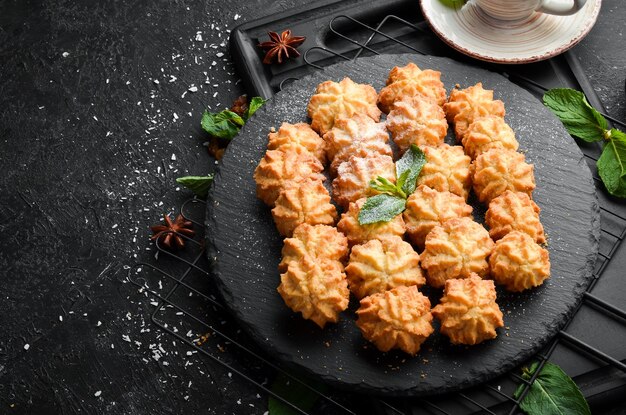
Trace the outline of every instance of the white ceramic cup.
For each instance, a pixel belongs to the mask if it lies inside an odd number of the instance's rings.
[[[587,0],[475,0],[475,2],[484,12],[492,17],[502,20],[517,20],[524,19],[530,16],[535,12],[538,12],[557,15],[570,15],[575,13],[583,7]]]

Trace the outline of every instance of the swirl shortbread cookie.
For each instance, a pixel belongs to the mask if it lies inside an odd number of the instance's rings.
[[[376,104],[377,96],[376,90],[370,85],[358,84],[346,77],[340,82],[326,81],[318,85],[316,90],[316,94],[312,96],[307,108],[308,114],[312,121],[311,126],[314,130],[323,135],[333,127],[336,120],[353,116],[355,114],[360,113],[364,114],[378,123],[381,113]]]
[[[430,69],[422,70],[412,62],[403,67],[394,67],[390,72],[385,86],[380,92],[378,99],[379,106],[386,114],[393,108],[393,104],[398,101],[415,96],[421,95],[431,98],[439,105],[443,105],[446,99],[446,93],[443,82],[441,80],[441,73]]]
[[[412,143],[420,147],[429,146],[436,147],[443,144],[448,128],[448,124],[442,109],[434,100],[421,96],[416,96],[399,101],[395,103],[386,120],[386,125],[392,136],[394,141],[402,152],[406,151]]]
[[[544,230],[539,217],[540,213],[540,209],[536,203],[525,193],[511,191],[507,190],[499,196],[491,200],[485,216],[485,222],[490,229],[489,233],[494,241],[498,240],[510,232],[515,230],[524,232],[528,235],[536,242],[541,244],[546,242]]]
[[[287,269],[289,263],[296,262],[305,257],[311,258],[315,260],[323,260],[343,262],[347,258],[348,252],[348,243],[347,238],[334,227],[325,225],[310,225],[305,223],[300,225],[295,229],[291,238],[285,238],[282,250],[282,259],[279,265],[279,270],[283,272]]]
[[[491,275],[497,284],[503,285],[509,291],[518,292],[541,285],[550,274],[550,263],[548,251],[540,246],[527,234],[517,231],[512,231],[496,242],[495,247],[489,259],[491,271]]]
[[[535,187],[534,166],[525,162],[525,156],[512,150],[500,149],[492,149],[478,156],[472,165],[473,187],[476,194],[481,202],[488,204],[495,198],[499,196],[508,190],[525,193],[530,197]]]
[[[459,344],[474,345],[497,336],[496,329],[503,326],[503,315],[496,301],[496,293],[493,281],[481,279],[478,275],[472,273],[467,279],[454,279],[446,281],[444,295],[438,305],[433,308],[432,313],[441,322],[440,331],[443,335],[447,336],[453,344]]]
[[[473,208],[465,202],[463,198],[450,192],[444,191],[439,192],[427,186],[422,185],[417,188],[413,194],[408,197],[403,217],[406,227],[408,236],[413,244],[422,249],[427,235],[435,226],[440,225],[450,219],[464,217],[471,217]]]
[[[384,352],[394,349],[400,349],[411,355],[415,355],[419,350],[421,346],[434,330],[432,326],[432,318],[429,299],[419,292],[416,286],[402,286],[385,292],[379,293],[363,298],[360,302],[360,307],[357,311],[357,325],[365,338],[375,344],[378,349]]]
[[[399,286],[408,286],[412,285],[421,286],[426,282],[419,264],[419,254],[413,250],[410,244],[404,241],[398,236],[390,236],[381,240],[371,240],[362,245],[357,245],[352,248],[349,262],[345,270],[348,278],[350,291],[359,299],[372,294],[389,290]]]
[[[455,89],[451,91],[448,102],[443,105],[448,121],[454,124],[456,139],[461,142],[469,126],[476,120],[481,117],[492,115],[504,118],[505,110],[503,102],[499,100],[493,100],[493,91],[483,89],[481,82],[475,85],[464,89]]]
[[[318,179],[322,181],[325,180],[325,176],[320,173],[323,171],[323,166],[318,159],[305,149],[300,146],[290,146],[285,151],[281,150],[273,150],[267,151],[265,155],[255,170],[254,176],[257,186],[257,197],[269,206],[273,206],[283,187],[289,181],[299,181],[308,178]]]
[[[471,123],[462,139],[462,144],[466,152],[473,160],[479,155],[491,149],[498,148],[507,149],[517,151],[519,145],[515,137],[515,133],[502,117],[491,115],[479,118]]]
[[[435,288],[441,288],[448,279],[467,278],[473,273],[483,276],[488,276],[489,266],[487,259],[493,248],[494,244],[485,228],[468,217],[447,220],[440,226],[435,226],[426,237],[424,250],[421,256],[422,266],[427,272],[427,283]]]
[[[426,147],[422,148],[427,160],[418,178],[417,184],[428,186],[437,191],[448,191],[462,197],[466,200],[469,194],[471,183],[470,168],[471,158],[464,153],[462,146],[450,146],[446,143],[438,147]]]
[[[342,264],[338,261],[324,260],[318,260],[308,257],[304,257],[297,261],[290,262],[286,271],[281,276],[281,282],[277,290],[287,306],[295,312],[300,312],[304,318],[314,321],[320,328],[324,328],[325,324],[329,322],[338,322],[339,313],[347,308],[349,301],[349,292],[345,275]]]
[[[301,146],[314,155],[322,164],[326,164],[326,146],[324,140],[311,128],[309,124],[303,123],[292,124],[284,122],[277,131],[269,133],[268,137],[269,141],[267,146],[268,150],[276,150],[285,146],[296,145]]]
[[[275,202],[275,206],[272,210],[272,215],[277,228],[280,234],[287,237],[291,237],[294,229],[303,223],[314,225],[320,224],[325,225],[334,225],[337,218],[337,212],[335,207],[331,202],[330,196],[322,181],[317,179],[310,178],[297,182],[289,182],[284,186]]]
[[[349,204],[363,197],[369,196],[378,193],[376,190],[370,188],[370,181],[375,179],[379,176],[383,177],[392,182],[396,182],[396,175],[395,164],[390,156],[373,153],[363,157],[359,157],[353,156],[339,166],[337,171],[337,175],[332,183],[332,192],[333,198],[344,210],[348,208]]]

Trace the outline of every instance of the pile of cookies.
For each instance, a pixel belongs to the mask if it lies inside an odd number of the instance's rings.
[[[547,251],[538,244],[546,243],[538,207],[531,198],[535,184],[532,165],[526,163],[512,129],[504,122],[505,106],[480,84],[452,91],[448,99],[438,71],[421,69],[412,63],[391,70],[386,86],[377,94],[373,86],[355,83],[347,77],[340,82],[321,82],[307,107],[311,123],[284,124],[269,134],[268,150],[254,172],[258,197],[270,207],[278,230],[285,238],[280,265],[281,281],[278,290],[288,307],[322,327],[338,320],[340,313],[348,307],[350,293],[360,300],[357,323],[364,337],[382,351],[400,349],[413,356],[433,331],[433,316],[440,321],[440,332],[454,344],[474,344],[497,337],[496,329],[503,326],[502,313],[496,301],[495,282],[510,291],[522,291],[540,285],[549,275],[550,265]],[[387,222],[360,225],[359,213],[368,198],[378,193],[369,183],[380,176],[395,183],[394,151],[389,141],[390,134],[398,157],[414,144],[421,148],[427,160],[418,178],[415,192],[407,197],[405,211]],[[488,205],[485,221],[489,231],[472,219],[473,208],[466,202],[472,188],[479,201]],[[418,290],[425,284],[444,290],[438,305],[432,308],[429,299]],[[443,143],[450,123],[461,146]],[[332,181],[332,198],[325,184],[324,166]],[[335,205],[343,209],[340,218]]]

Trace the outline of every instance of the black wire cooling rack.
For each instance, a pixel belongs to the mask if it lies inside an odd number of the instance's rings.
[[[626,209],[599,190],[601,210],[601,242],[593,278],[576,312],[554,339],[534,358],[540,367],[528,381],[520,376],[521,368],[481,385],[462,392],[428,398],[388,398],[366,397],[330,391],[312,385],[309,380],[286,371],[258,349],[237,327],[231,320],[216,292],[212,291],[204,247],[204,219],[206,203],[198,199],[190,199],[180,206],[180,213],[194,224],[197,235],[194,239],[179,235],[187,241],[187,248],[178,255],[165,249],[157,242],[157,258],[152,263],[140,262],[129,270],[128,278],[156,307],[151,316],[151,322],[208,360],[220,365],[267,395],[283,402],[298,413],[379,413],[470,414],[520,414],[520,403],[547,361],[554,360],[560,364],[565,360],[581,369],[574,379],[592,406],[594,397],[605,399],[607,393],[618,395],[626,390],[626,364],[613,347],[600,347],[615,342],[615,333],[625,334],[626,311],[592,293],[626,236]],[[355,47],[348,53],[321,46],[310,47],[303,55],[305,63],[312,71],[338,60],[349,60],[365,54],[377,54],[389,47],[388,42],[422,55],[421,50],[387,32],[384,28],[393,24],[393,33],[410,31],[419,32],[426,30],[423,23],[415,24],[394,15],[387,15],[375,26],[342,14],[331,18],[328,28],[336,37]],[[320,397],[313,410],[307,411],[270,389],[267,379],[279,373],[311,390]],[[567,330],[578,325],[591,314],[600,327],[614,327],[599,337],[593,330],[582,336],[579,330]],[[502,73],[538,96],[548,89],[540,83],[519,74]],[[592,168],[598,190],[602,186],[594,167],[599,153],[598,147],[581,146]],[[370,34],[360,40],[336,28],[344,20]],[[585,77],[577,77],[577,81],[594,106],[601,107]],[[576,73],[578,61],[567,53],[562,58]],[[285,75],[273,90],[297,78]],[[512,397],[518,385],[523,385],[523,392],[516,398]],[[624,122],[602,114],[617,125],[626,126]],[[585,313],[578,312],[584,307]]]

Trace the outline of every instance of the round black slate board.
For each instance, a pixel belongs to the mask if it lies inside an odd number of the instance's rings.
[[[227,150],[215,179],[208,203],[207,220],[208,255],[212,263],[212,275],[227,305],[244,328],[272,357],[313,374],[330,383],[356,391],[393,395],[419,395],[445,393],[478,384],[505,372],[531,357],[565,324],[589,283],[598,248],[599,230],[599,210],[591,174],[580,150],[557,119],[535,97],[498,74],[447,59],[414,55],[385,55],[338,64],[294,83],[270,100],[247,124]],[[498,338],[474,347],[453,346],[442,336],[435,333],[426,342],[417,356],[412,358],[400,352],[382,353],[363,340],[354,322],[354,301],[338,323],[322,330],[287,308],[276,290],[280,280],[278,270],[282,241],[272,221],[270,209],[255,197],[254,169],[264,154],[270,127],[278,128],[283,121],[294,123],[306,120],[306,106],[317,85],[326,80],[338,81],[347,76],[359,83],[371,84],[379,91],[383,86],[391,67],[404,65],[412,60],[420,67],[440,70],[448,92],[457,82],[462,88],[480,82],[487,88],[495,90],[495,97],[504,101],[507,112],[506,120],[515,131],[528,162],[534,163],[537,186],[533,197],[542,209],[541,218],[548,236],[552,276],[543,286],[522,294],[508,294],[499,289],[498,300],[504,314],[505,328],[500,329]]]

